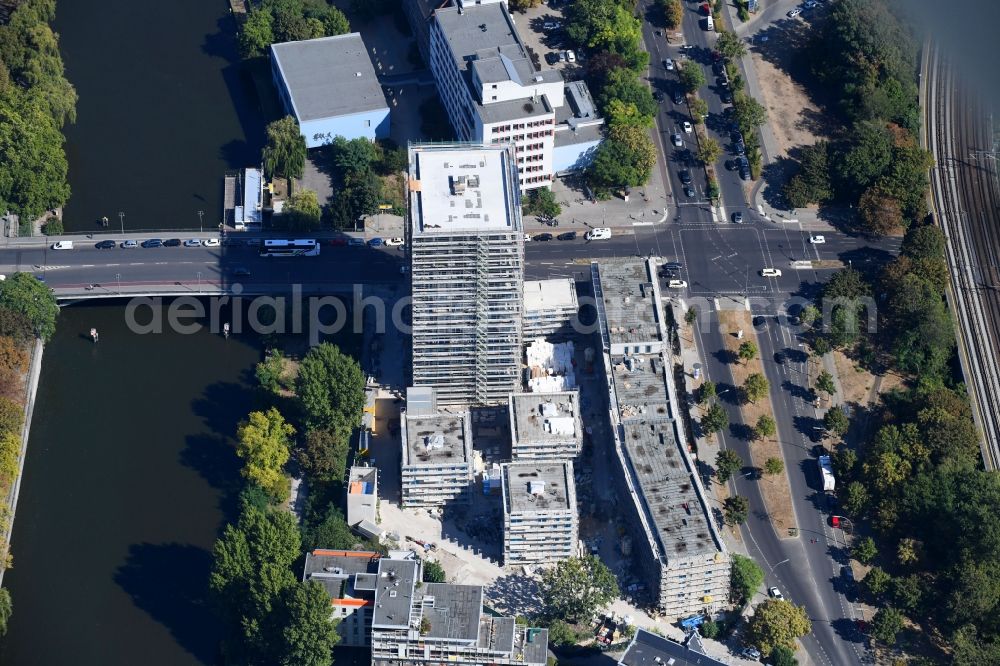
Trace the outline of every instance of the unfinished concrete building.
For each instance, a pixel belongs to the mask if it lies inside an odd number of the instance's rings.
[[[582,451],[583,433],[578,390],[547,393],[518,393],[509,395],[510,428],[512,444],[512,459],[516,461],[539,460],[572,460]]]
[[[567,278],[524,282],[524,315],[523,334],[526,342],[538,338],[565,338],[572,332],[577,315],[578,305],[574,280]]]
[[[382,558],[379,563],[372,621],[372,666],[436,666],[446,663],[464,666],[545,666],[547,658],[547,630],[518,626],[513,617],[500,617],[483,611],[483,588],[479,586],[438,583],[420,583],[420,561]]]
[[[468,144],[410,145],[409,158],[407,239],[410,250],[412,289],[412,348],[413,384],[434,387],[439,404],[485,405],[503,403],[511,391],[519,388],[522,348],[523,282],[523,233],[516,163],[510,146],[480,146]]]
[[[728,603],[730,572],[729,556],[709,510],[705,491],[686,449],[686,440],[666,345],[667,335],[653,260],[608,261],[592,264],[592,277],[603,346],[602,362],[609,381],[610,423],[615,434],[616,482],[620,497],[631,499],[621,507],[632,531],[636,564],[661,611],[673,618],[707,610],[712,613]]]
[[[439,411],[427,414],[407,409],[401,416],[402,461],[401,474],[402,504],[406,507],[427,507],[438,506],[454,501],[465,500],[473,477],[471,421],[468,411]]]
[[[558,561],[573,556],[577,546],[579,530],[572,462],[550,462],[510,463],[502,466],[502,485],[504,512],[504,564],[510,566]]]

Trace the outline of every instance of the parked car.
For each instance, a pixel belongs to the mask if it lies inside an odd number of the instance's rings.
[[[553,239],[553,235],[550,233],[542,233],[534,236],[534,241],[550,241]]]
[[[783,595],[777,587],[770,587],[768,590],[769,596],[775,599],[782,600],[784,599]]]
[[[692,179],[690,171],[686,170],[682,170],[678,172],[678,176],[680,180],[683,184],[688,185],[692,183]]]
[[[557,30],[561,27],[561,23],[554,21],[545,21],[543,24],[543,29],[551,31],[552,30]]]
[[[674,289],[682,289],[688,286],[686,281],[678,279],[671,279],[668,283],[668,287]]]
[[[573,231],[568,231],[570,232],[565,232],[558,235],[557,239],[563,241],[570,240],[575,240],[577,237],[577,232]]]
[[[113,240],[104,240],[96,243],[95,247],[98,249],[114,249],[118,244]]]
[[[163,242],[163,247],[177,247],[181,245],[181,240],[176,238],[172,238],[174,239],[169,239]]]
[[[675,65],[673,60],[669,58],[663,60],[663,64],[664,68],[668,71],[675,71]]]
[[[348,245],[352,247],[364,247],[365,243],[364,239],[360,238],[349,238]]]
[[[577,59],[575,54],[573,50],[568,50],[567,49],[566,54],[567,61],[572,63],[577,61]]]
[[[394,247],[403,246],[404,242],[403,238],[397,237],[393,237],[386,240],[385,245],[390,247]]]
[[[142,242],[141,245],[144,248],[153,248],[162,247],[163,243],[161,239],[148,239]]]
[[[732,96],[731,92],[727,89],[723,89],[720,93],[720,99],[722,102],[727,104],[732,103]]]
[[[220,244],[220,240],[215,238],[203,239],[203,245],[206,247],[218,247]]]
[[[657,91],[653,93],[654,99],[658,102],[662,102],[665,98],[662,92],[658,91]]]
[[[328,245],[334,247],[344,247],[348,245],[348,239],[345,237],[337,237],[329,240]]]
[[[73,241],[58,241],[51,245],[51,250],[72,250],[74,246]]]
[[[368,240],[367,245],[374,248],[379,247],[383,245],[383,239],[379,237],[375,237]]]
[[[133,249],[138,247],[138,242],[135,240],[126,240],[120,244],[123,249]]]
[[[685,133],[690,133],[693,131],[693,127],[691,122],[687,121],[683,121],[682,126]]]
[[[725,71],[725,64],[720,60],[713,62],[712,68],[715,75],[722,75]]]
[[[749,659],[758,660],[760,659],[761,655],[760,651],[755,648],[751,647],[746,647],[741,651],[741,656],[745,657]]]
[[[689,198],[695,198],[695,192],[694,188],[690,185],[684,185],[684,191],[685,195]]]
[[[183,247],[200,247],[202,244],[200,239],[192,238],[193,239],[188,239],[183,242]]]
[[[529,242],[532,240],[532,236],[528,233],[524,233],[523,236],[523,241],[525,242]]]
[[[680,105],[684,103],[684,96],[681,91],[677,90],[678,91],[674,91],[672,99],[675,105]]]
[[[683,145],[683,141],[682,137],[680,133],[674,133],[671,137],[672,142],[675,147],[680,147]]]

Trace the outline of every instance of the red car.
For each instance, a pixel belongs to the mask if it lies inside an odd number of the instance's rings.
[[[328,244],[335,247],[346,246],[348,243],[347,239],[342,237],[330,239]]]
[[[839,528],[840,526],[840,517],[835,515],[831,517],[831,526],[834,528]]]
[[[701,10],[703,14],[707,16],[710,15],[711,11],[709,3],[706,2],[701,5]]]

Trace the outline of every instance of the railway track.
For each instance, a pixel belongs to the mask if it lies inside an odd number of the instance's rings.
[[[949,300],[956,318],[960,356],[973,407],[973,414],[981,435],[981,448],[985,469],[1000,470],[1000,308],[1000,184],[998,180],[990,113],[981,98],[956,78],[955,72],[935,45],[929,45],[926,62],[926,138],[937,162],[932,172],[932,195],[939,222],[948,239],[947,256],[952,281]]]

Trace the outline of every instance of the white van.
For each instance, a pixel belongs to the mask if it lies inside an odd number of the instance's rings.
[[[781,277],[782,273],[780,269],[772,268],[763,268],[760,274],[764,277]]]
[[[713,18],[710,13],[706,18],[706,31],[710,31],[710,32],[714,31],[714,22]]]
[[[672,289],[683,289],[687,287],[687,281],[677,279],[673,279],[668,281],[668,287]]]
[[[611,228],[594,228],[585,233],[585,240],[597,240],[610,239],[612,235]]]
[[[51,246],[51,250],[72,250],[74,245],[73,241],[58,241]]]

